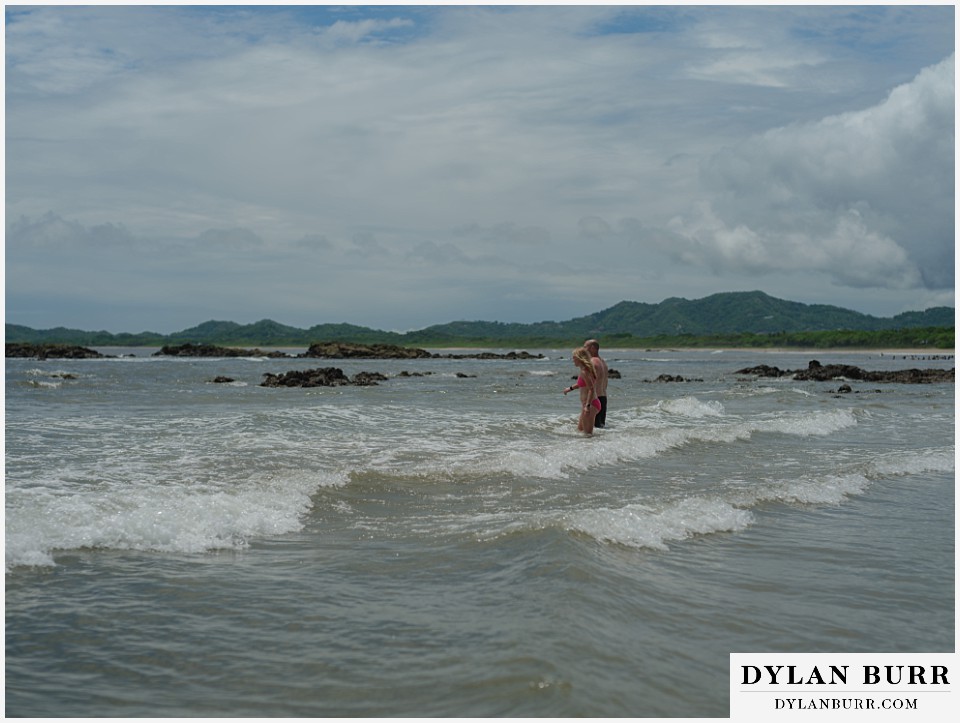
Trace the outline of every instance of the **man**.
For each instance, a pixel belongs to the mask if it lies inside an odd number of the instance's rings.
[[[594,339],[590,339],[583,343],[591,357],[592,364],[596,373],[596,392],[601,404],[601,408],[595,419],[594,427],[601,428],[605,427],[606,414],[607,410],[607,396],[608,368],[605,360],[600,357],[599,352],[599,342]]]

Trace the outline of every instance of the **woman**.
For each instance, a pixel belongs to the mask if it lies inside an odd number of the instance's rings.
[[[579,388],[580,392],[581,411],[578,423],[578,430],[588,435],[592,435],[597,414],[601,407],[596,391],[597,377],[589,353],[585,347],[579,347],[573,351],[572,357],[575,365],[578,369],[579,373],[576,385],[565,388],[564,394]]]

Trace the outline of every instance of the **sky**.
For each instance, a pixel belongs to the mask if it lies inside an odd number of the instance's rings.
[[[5,315],[7,323],[43,328],[172,333],[211,319],[250,323],[267,318],[299,328],[342,322],[400,332],[458,320],[517,322],[564,321],[606,309],[623,300],[656,303],[672,297],[698,299],[719,292],[760,290],[781,299],[838,306],[881,317],[955,302],[955,14],[953,5],[494,5],[124,5],[7,5],[5,9]]]

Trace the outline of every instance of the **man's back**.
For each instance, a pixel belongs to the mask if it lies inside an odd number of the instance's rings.
[[[596,386],[596,392],[598,396],[607,396],[608,367],[605,361],[598,354],[591,359],[597,377]]]
[[[591,357],[591,361],[597,376],[596,387],[596,392],[598,396],[606,396],[607,392],[608,371],[608,367],[605,361],[599,354],[599,343],[594,339],[585,341],[584,345]]]

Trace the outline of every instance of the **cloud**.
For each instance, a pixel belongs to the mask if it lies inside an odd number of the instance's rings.
[[[471,242],[478,242],[488,246],[523,247],[534,247],[546,245],[551,241],[550,229],[540,226],[520,226],[511,222],[503,222],[487,226],[473,223],[455,228],[452,232],[454,236],[465,239]]]
[[[209,229],[202,232],[197,239],[198,246],[206,251],[222,251],[229,252],[262,248],[263,240],[256,234],[248,229],[240,228],[230,229]]]
[[[21,252],[38,254],[93,253],[100,251],[108,251],[112,253],[119,249],[130,249],[138,245],[138,240],[131,231],[121,224],[105,223],[88,228],[75,221],[68,221],[53,213],[49,212],[36,219],[23,216],[7,220],[6,239],[7,247],[16,253]]]
[[[342,43],[355,44],[361,41],[378,38],[396,31],[409,29],[414,26],[413,22],[407,19],[397,18],[392,18],[387,20],[371,19],[356,21],[348,21],[338,20],[323,31],[320,36],[325,40],[330,40],[336,43]]]
[[[954,285],[954,135],[954,61],[953,56],[921,72],[913,81],[895,88],[882,103],[867,109],[773,129],[711,156],[702,166],[703,201],[668,223],[669,235],[661,236],[663,250],[681,262],[704,265],[718,272],[735,268],[760,275],[772,271],[820,272],[840,283],[859,287],[944,289]]]
[[[321,234],[308,234],[293,242],[293,247],[306,249],[316,251],[316,250],[325,251],[334,248],[327,237]]]
[[[468,264],[470,260],[459,247],[451,243],[437,244],[431,241],[423,241],[416,246],[406,256],[407,260],[420,263],[447,265],[453,264],[464,265]]]
[[[97,291],[110,287],[114,300],[96,306],[97,319],[130,308],[166,317],[172,290],[192,315],[311,324],[330,318],[381,327],[412,328],[462,317],[520,321],[571,318],[629,299],[655,302],[665,297],[757,288],[805,301],[852,300],[904,310],[941,296],[953,283],[953,59],[953,8],[608,6],[504,7],[466,6],[47,6],[7,9],[6,113],[8,314],[20,315],[29,289],[88,289],[84,301],[95,305]]]
[[[580,236],[586,239],[598,239],[610,235],[613,231],[612,227],[603,219],[597,216],[590,216],[579,219],[578,223]]]
[[[762,8],[756,13],[747,15],[720,13],[699,24],[693,34],[700,46],[710,51],[684,64],[683,72],[691,78],[717,83],[747,85],[769,88],[791,88],[804,83],[811,70],[826,63],[829,57],[816,47],[802,42],[788,30],[789,26],[774,21],[769,9]]]

